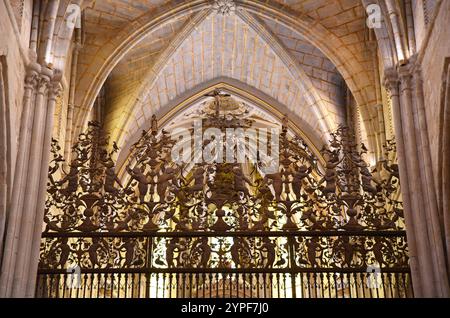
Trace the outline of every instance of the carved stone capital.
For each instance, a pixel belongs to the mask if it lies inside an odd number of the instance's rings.
[[[400,80],[401,88],[403,90],[412,88],[412,79],[414,74],[413,69],[414,69],[413,65],[408,63],[408,64],[400,66],[398,72]]]
[[[63,89],[62,82],[61,84],[62,78],[62,73],[59,71],[55,71],[52,78],[51,82],[49,84],[48,99],[51,100],[56,100],[56,99],[60,94]]]
[[[417,59],[417,54],[416,54],[411,57],[411,71],[413,78],[413,83],[415,86],[420,85],[422,85],[422,71],[421,66],[418,60]]]
[[[49,84],[48,97],[49,101],[56,101],[56,100],[61,93],[62,89],[61,83],[58,81],[53,81]]]
[[[48,90],[50,81],[51,79],[50,77],[44,74],[39,74],[37,81],[37,93],[43,95],[44,95],[47,90]]]
[[[38,84],[39,78],[40,72],[41,74],[41,68],[40,64],[32,62],[30,63],[29,63],[26,70],[25,83],[25,89],[36,89]]]
[[[36,89],[38,84],[39,77],[39,73],[34,71],[29,71],[26,76],[25,79],[25,89],[32,90]]]
[[[400,94],[399,93],[399,78],[397,70],[392,68],[390,68],[385,70],[384,77],[384,85],[386,89],[387,89],[391,96]]]

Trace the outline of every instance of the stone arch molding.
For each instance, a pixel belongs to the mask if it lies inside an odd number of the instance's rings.
[[[260,23],[252,16],[242,12],[232,17],[224,17],[220,15],[212,14],[208,11],[201,11],[193,20],[175,39],[158,60],[154,68],[149,70],[137,92],[137,96],[130,98],[128,104],[115,111],[129,115],[124,117],[115,127],[108,127],[112,131],[116,132],[115,139],[121,141],[127,133],[132,133],[133,126],[138,128],[143,120],[148,120],[152,111],[156,111],[163,106],[164,102],[197,85],[206,80],[223,76],[233,78],[261,90],[289,108],[299,112],[303,118],[316,123],[315,127],[322,139],[326,141],[330,139],[329,133],[335,129],[338,122],[343,119],[342,109],[337,105],[332,110],[324,101],[301,66],[291,56],[279,41]],[[196,76],[192,74],[193,81],[189,82],[178,80],[190,71],[183,62],[184,69],[180,72],[176,70],[177,61],[186,61],[186,55],[182,52],[187,52],[194,68],[202,75]],[[264,71],[264,66],[257,60],[265,58],[266,62],[275,66],[282,71],[273,74],[269,68]],[[223,24],[225,31],[219,37],[232,40],[215,40],[214,26]],[[239,52],[248,45],[255,45],[254,50],[261,54],[255,55],[251,51],[249,55]],[[200,47],[203,54],[191,54],[196,48],[191,46],[191,42]],[[225,56],[227,49],[232,49],[231,59]],[[167,96],[161,96],[161,91],[169,90]],[[330,118],[330,114],[337,114],[340,118]],[[208,65],[207,60],[213,60],[213,66]],[[194,41],[202,37],[201,44]],[[243,73],[250,70],[250,77]],[[293,89],[284,89],[283,84]],[[211,42],[206,38],[211,34]],[[239,37],[240,32],[245,36]],[[216,60],[219,54],[221,59]],[[235,29],[230,31],[230,26]],[[173,71],[175,76],[171,76]]]
[[[366,68],[354,58],[347,58],[352,55],[345,47],[344,43],[316,21],[306,16],[299,16],[280,9],[279,5],[271,1],[264,2],[249,0],[240,0],[235,2],[238,9],[250,12],[257,16],[272,18],[279,22],[300,33],[311,43],[322,51],[336,66],[348,85],[361,109],[364,124],[368,126],[368,131],[374,131],[370,107],[377,102],[373,98],[373,92],[370,88],[365,86],[367,79],[359,83],[359,79]],[[76,104],[79,108],[74,126],[79,131],[86,122],[88,111],[92,106],[96,96],[108,75],[121,58],[138,42],[160,25],[177,16],[182,16],[205,10],[212,10],[210,1],[195,0],[173,6],[169,5],[159,8],[156,17],[154,11],[140,17],[124,29],[109,43],[104,46],[102,54],[90,64],[89,69],[85,74],[95,74],[95,76],[88,76],[79,79],[78,87],[87,90],[82,94],[78,94]],[[368,147],[375,148],[373,142]]]

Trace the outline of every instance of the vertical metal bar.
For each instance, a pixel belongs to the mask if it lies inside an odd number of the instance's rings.
[[[217,273],[215,274],[216,284],[216,297],[219,298],[219,274]]]
[[[361,287],[363,295],[363,298],[366,298],[365,292],[366,288],[366,282],[362,276],[364,275],[362,273],[358,273],[359,275],[359,279],[361,283]]]
[[[268,275],[267,273],[263,273],[263,286],[264,298],[267,298],[267,289],[266,280],[266,276]]]
[[[172,286],[173,288],[172,279],[173,273],[169,273],[169,298],[172,298]]]
[[[111,278],[110,287],[111,285],[110,289],[111,293],[110,298],[113,298],[114,294],[113,296],[114,292],[114,278],[115,274],[113,273],[111,273]]]
[[[380,272],[381,279],[383,292],[383,298],[387,298],[386,295],[385,280],[385,274],[384,272]]]
[[[102,274],[100,273],[98,274],[95,275],[95,276],[97,279],[97,297],[98,299],[100,295],[101,281]],[[94,275],[93,273],[92,275]]]
[[[331,280],[330,276],[331,278],[331,273],[328,272],[326,276],[327,276],[328,286],[329,299],[330,298],[332,298],[331,291],[332,287]]]
[[[63,287],[62,298],[65,298],[65,294],[67,286],[67,273],[63,273],[62,276],[63,274],[63,285],[64,283]]]
[[[165,298],[163,299],[167,298],[166,295],[166,285],[167,287],[166,279],[167,273],[162,273],[163,277],[163,293],[162,298]]]
[[[142,298],[141,295],[141,284],[143,276],[145,278],[146,273],[139,273],[138,276],[138,298]]]
[[[304,273],[302,272],[299,273],[300,279],[300,286],[303,299],[304,297],[305,299],[304,290],[305,290],[304,285],[304,276],[303,278]]]
[[[88,278],[87,279],[88,275],[89,274],[84,273],[81,275],[83,276],[82,283],[81,281],[83,288],[83,298],[86,298],[86,289],[90,286],[87,284]],[[65,289],[65,285],[64,283],[64,287]]]
[[[288,236],[287,240],[288,246],[288,268],[286,269],[290,270],[292,291],[292,296],[293,298],[297,298],[296,291],[296,273],[294,269],[298,266],[297,265],[295,259],[295,250],[294,245],[295,237],[292,236]]]
[[[340,273],[339,274],[341,284],[342,296],[342,298],[346,299],[345,294],[346,290],[345,277],[345,273],[342,272]]]
[[[297,298],[296,291],[296,273],[293,271],[291,271],[290,274],[292,290],[292,298]]]
[[[338,276],[336,272],[334,272],[333,276],[334,280],[335,292],[335,298],[338,298],[338,293],[337,280],[337,276]]]
[[[236,273],[232,273],[230,274],[229,285],[231,297],[236,298],[235,294],[234,293],[235,286],[234,282],[237,278],[237,277]],[[236,292],[237,294],[237,291]]]
[[[313,298],[311,294],[312,294],[311,289],[311,282],[312,278],[311,280],[312,273],[307,273],[307,280],[308,296],[309,298]]]
[[[396,293],[400,299],[401,297],[402,299],[402,295],[401,291],[402,289],[399,282],[399,273],[394,273],[393,276],[394,274],[395,285]]]
[[[73,281],[72,281],[69,288],[68,287],[69,293],[69,298],[72,298],[73,288]]]
[[[393,298],[394,296],[394,294],[392,286],[392,276],[391,278],[392,273],[386,273],[388,280],[389,289],[390,293],[390,298]],[[387,298],[386,295],[385,297]]]
[[[357,279],[356,273],[352,273],[353,277],[353,279],[355,287],[356,294],[356,298],[359,298],[359,293],[358,288],[359,290],[359,285]]]
[[[159,283],[160,273],[154,273],[151,275],[155,275],[156,277],[156,282],[155,297],[157,300],[159,293]]]
[[[256,286],[257,290],[256,288],[257,291],[256,292],[257,298],[260,298],[260,281],[261,275],[260,273],[256,273],[256,278],[257,278],[256,282]]]
[[[314,294],[314,298],[318,298],[318,292],[317,283],[316,274],[314,271],[312,274],[313,278]]]
[[[206,286],[206,278],[207,276],[204,272],[202,276],[203,278],[202,283],[203,287],[202,288],[203,294],[203,298],[205,298]]]
[[[244,271],[243,276],[243,298],[246,298],[246,274]]]
[[[190,284],[189,282],[190,293],[189,291],[190,298],[194,298],[194,283],[193,281],[194,277],[194,273],[190,273],[189,276]]]
[[[145,274],[145,298],[150,298],[150,286],[151,276],[151,272],[147,271]]]
[[[152,270],[152,256],[153,242],[154,238],[150,236],[151,237],[147,237],[146,242],[146,251],[147,253],[146,258],[146,262],[144,265],[145,270],[146,268],[145,279],[146,279],[145,286],[145,298],[149,298],[150,296],[150,286]]]
[[[199,284],[198,286],[199,276],[201,276],[197,273],[195,273],[195,277],[196,293],[196,298],[198,298],[199,294]]]
[[[370,296],[370,298],[374,298],[373,293],[373,291],[372,284],[369,284],[368,288]],[[366,282],[369,282],[369,277],[370,277],[368,272],[365,273],[366,278]]]
[[[55,298],[59,298],[60,296],[60,286],[61,274],[56,274],[56,278],[55,291]]]
[[[379,288],[378,283],[376,280],[374,285],[375,285],[375,286],[377,298],[380,298],[379,293]],[[376,275],[375,278],[376,279]]]
[[[107,284],[108,275],[107,272],[104,276],[103,292],[103,298],[106,298]]]
[[[133,275],[135,274],[131,274],[125,273],[125,280],[124,285],[125,283],[124,294],[124,298],[128,298],[128,279],[129,275]],[[133,296],[130,297],[133,298]]]
[[[229,298],[232,298],[233,296],[233,275],[234,274],[230,273],[228,275],[228,289],[230,294]]]
[[[254,298],[254,293],[255,295],[254,291],[256,284],[256,275],[255,273],[251,273],[250,276],[250,298]],[[253,282],[255,279],[255,283]]]
[[[324,285],[323,287],[324,282],[323,277],[323,273],[321,272],[317,275],[319,275],[319,284],[320,298],[324,298]]]
[[[51,274],[50,277],[50,283],[49,294],[49,298],[53,298],[52,295],[53,288],[54,274]]]
[[[146,267],[149,268],[147,269],[152,268],[152,253],[154,241],[154,238],[152,237],[148,237],[147,240],[147,262]]]
[[[136,288],[135,280],[137,275],[140,275],[138,274],[132,273],[131,276],[131,298],[135,298],[134,293],[135,295],[135,286]]]
[[[131,290],[131,298],[139,298],[140,295],[139,294],[140,292],[138,286],[141,274],[142,273],[132,273],[130,279],[131,279],[131,283],[129,283],[129,286]]]
[[[277,294],[278,298],[281,298],[281,294],[280,281],[280,274],[278,273],[276,273],[277,285]]]
[[[62,274],[57,274],[57,276],[56,291],[55,296],[56,298],[60,298],[61,292],[61,282]],[[81,279],[81,274],[80,276],[80,281]],[[80,284],[82,283],[80,282],[79,282]]]
[[[349,273],[345,273],[345,276],[347,280],[347,284],[349,292],[349,298],[352,298],[352,290],[351,275]]]
[[[182,276],[182,298],[186,298],[185,293],[186,287],[185,274],[183,271],[181,278]]]
[[[407,274],[401,273],[403,274],[400,274],[402,278],[402,281],[405,293],[405,298],[408,298],[408,289],[409,289],[406,282],[406,278]]]
[[[236,274],[236,298],[239,298],[239,281],[240,277],[239,275],[241,274],[237,273]]]
[[[118,277],[117,284],[117,298],[121,298],[120,293],[121,289],[121,285],[122,273],[118,273],[117,276],[118,276],[117,279]],[[113,287],[112,291],[114,291],[114,289]],[[114,284],[113,286],[114,288]]]
[[[209,298],[212,298],[212,286],[213,274],[211,273],[207,276],[209,276]]]
[[[223,273],[222,276],[222,280],[223,284],[222,288],[223,292],[222,290],[223,295],[221,296],[224,298],[226,298],[226,279],[228,275],[227,273]]]
[[[273,297],[273,291],[274,287],[273,280],[273,273],[271,273],[269,274],[270,286],[269,284],[270,288],[269,289],[270,293],[270,297]]]

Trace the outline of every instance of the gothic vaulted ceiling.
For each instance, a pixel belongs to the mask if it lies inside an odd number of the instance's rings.
[[[104,125],[122,145],[147,126],[153,113],[163,117],[181,102],[194,96],[196,103],[210,87],[227,86],[232,94],[244,96],[256,103],[268,103],[283,113],[288,113],[293,122],[318,145],[327,141],[330,132],[346,120],[345,90],[347,86],[354,97],[363,122],[362,137],[374,149],[373,134],[377,127],[376,112],[372,108],[377,102],[374,86],[373,52],[367,47],[364,10],[359,0],[252,1],[248,0],[192,1],[171,1],[155,0],[141,1],[109,0],[85,2],[84,21],[85,28],[84,43],[80,52],[77,83],[75,128],[80,129],[86,122],[87,116],[101,87],[105,88],[107,102],[104,117]]]

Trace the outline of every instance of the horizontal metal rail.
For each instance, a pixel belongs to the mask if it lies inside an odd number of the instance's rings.
[[[128,232],[46,232],[42,234],[42,238],[57,238],[62,237],[75,238],[84,237],[88,238],[95,237],[130,237],[134,238],[141,237],[222,237],[292,237],[298,236],[311,237],[348,236],[382,237],[406,237],[406,231],[367,231],[351,231],[347,230],[339,231],[334,230],[330,231],[316,230],[318,231],[236,231],[230,232],[210,231],[200,232],[202,231],[180,232],[158,232],[150,231]]]

